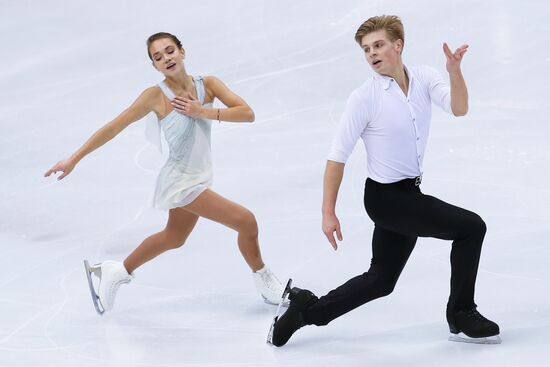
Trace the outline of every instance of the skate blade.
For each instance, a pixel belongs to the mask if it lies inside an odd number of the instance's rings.
[[[264,302],[269,305],[274,306],[279,306],[280,303],[274,303],[266,299],[264,299]],[[281,307],[286,308],[288,308],[290,304],[290,301],[287,300],[282,303]]]
[[[89,287],[92,299],[96,312],[101,316],[105,311],[100,303],[99,298],[94,288],[91,276],[93,272],[96,276],[100,276],[101,272],[101,268],[97,266],[90,266],[87,260],[84,260],[84,264]]]
[[[275,317],[274,317],[269,330],[266,342],[271,345],[273,345],[272,338],[273,340],[273,332],[275,324],[279,318],[281,309],[285,303],[290,305],[290,302],[285,298],[287,298],[289,293],[290,293],[292,283],[292,279],[289,279],[285,287],[285,289],[281,297],[281,300],[277,308]]]
[[[448,339],[449,341],[458,342],[478,344],[500,344],[502,341],[499,335],[492,336],[488,337],[474,338],[469,337],[463,333],[462,332],[458,334],[451,334]]]
[[[274,326],[278,319],[278,316],[275,316],[273,320],[270,327],[267,338],[266,342],[268,342],[266,343],[273,346],[273,332]]]

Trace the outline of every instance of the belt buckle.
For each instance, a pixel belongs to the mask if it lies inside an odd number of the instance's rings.
[[[419,176],[415,178],[415,186],[420,186],[420,185],[422,181],[422,176]]]

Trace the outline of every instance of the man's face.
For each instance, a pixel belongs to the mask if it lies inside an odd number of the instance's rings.
[[[366,60],[375,72],[384,75],[388,75],[401,63],[401,53],[403,46],[402,40],[391,41],[388,37],[385,30],[381,30],[364,35],[361,41],[361,46],[365,53]]]

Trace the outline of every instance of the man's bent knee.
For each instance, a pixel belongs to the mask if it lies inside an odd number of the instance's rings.
[[[477,236],[484,237],[487,231],[487,227],[485,221],[477,214],[473,213],[469,220],[467,225],[467,229],[468,233],[472,234]]]

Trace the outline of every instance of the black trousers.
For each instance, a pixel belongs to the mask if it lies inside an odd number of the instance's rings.
[[[304,312],[304,317],[307,324],[325,325],[334,319],[374,299],[388,295],[392,292],[399,277],[416,243],[418,237],[433,237],[446,240],[452,240],[450,294],[447,309],[452,312],[468,310],[476,306],[474,302],[474,290],[482,244],[486,231],[486,226],[483,220],[475,213],[444,202],[434,197],[422,193],[412,178],[389,184],[382,184],[367,178],[365,186],[364,204],[368,215],[375,224],[372,242],[372,255],[371,266],[367,272],[353,278],[314,302]]]

